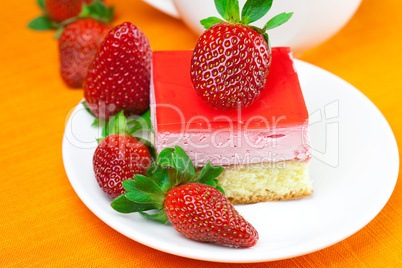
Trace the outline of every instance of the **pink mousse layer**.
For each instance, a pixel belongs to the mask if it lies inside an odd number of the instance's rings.
[[[204,103],[197,95],[192,85],[189,73],[191,58],[191,51],[177,51],[153,52],[153,67],[151,83],[151,117],[155,132],[155,146],[158,153],[165,148],[179,146],[184,149],[192,160],[195,166],[203,166],[210,161],[215,165],[248,164],[266,162],[273,162],[296,159],[303,161],[311,158],[308,125],[308,114],[293,63],[293,59],[289,48],[273,48],[272,52],[273,56],[269,77],[265,88],[258,99],[250,106],[240,111],[223,111],[217,110]]]

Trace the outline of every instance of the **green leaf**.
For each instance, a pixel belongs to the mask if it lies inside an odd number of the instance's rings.
[[[126,180],[122,182],[123,186],[126,191],[138,191],[136,190],[146,193],[148,193],[165,196],[163,195],[167,194],[151,179],[145,176],[138,174],[134,176],[134,180]]]
[[[264,28],[266,28],[266,30],[269,30],[277,27],[283,24],[289,20],[292,17],[293,13],[294,12],[288,13],[283,12],[283,13],[277,15],[268,21]]]
[[[267,41],[268,45],[269,52],[271,55],[271,43],[269,37],[267,33],[264,34],[264,39]]]
[[[108,124],[107,124],[103,127],[101,135],[101,139],[102,139],[106,138],[109,134],[108,127],[107,128]]]
[[[45,4],[45,0],[37,0],[37,3],[43,12],[46,13]]]
[[[104,126],[102,130],[102,138],[104,138],[110,135],[117,134],[123,134],[121,135],[129,134],[129,132],[127,128],[127,120],[125,116],[124,115],[124,111],[120,111],[120,112],[111,118],[109,120]]]
[[[96,126],[94,127],[100,126],[106,124],[103,120],[99,120],[91,111],[89,108],[87,103],[85,102],[87,101],[82,101],[82,104],[87,112],[92,116],[95,118],[92,124],[90,125],[92,126]],[[103,140],[104,137],[107,137],[105,136],[102,138],[98,140],[100,140],[99,143],[102,139]]]
[[[157,163],[164,167],[166,167],[171,166],[169,167],[174,167],[173,154],[175,150],[174,148],[165,148],[160,152],[158,157],[157,159]]]
[[[154,162],[151,167],[147,169],[146,174],[146,175],[151,179],[165,192],[169,191],[171,188],[171,186],[167,168],[160,165],[158,163]]]
[[[124,115],[124,111],[120,111],[119,113],[111,118],[108,123],[109,127],[109,134],[126,134],[128,133],[127,126],[127,121],[125,116]]]
[[[93,116],[95,117],[95,115],[93,114],[89,108],[88,103],[87,105],[86,101],[82,101],[82,104],[87,112]]]
[[[95,118],[92,124],[91,125],[91,126],[95,126],[95,127],[100,125],[100,123],[97,118]]]
[[[178,146],[175,146],[175,151],[173,155],[173,158],[175,166],[176,172],[177,170],[178,180],[179,184],[184,184],[188,183],[194,178],[195,174],[195,170],[192,161],[182,148]]]
[[[219,191],[224,195],[225,195],[224,189],[220,186],[216,186],[215,188]]]
[[[267,14],[270,9],[271,9],[273,0],[248,0],[243,7],[241,17],[241,22],[246,25],[247,25],[260,19],[265,15]]]
[[[129,134],[131,135],[138,131],[144,130],[147,131],[154,133],[154,132],[150,116],[150,110],[149,110],[146,112],[138,118],[136,119],[128,119],[127,124],[129,127]]]
[[[144,212],[140,212],[141,215],[149,219],[160,222],[160,223],[164,224],[168,222],[168,219],[164,209],[162,209],[157,213],[153,214],[149,214]]]
[[[214,0],[216,8],[218,12],[226,21],[234,23],[239,23],[240,21],[239,3],[238,0]]]
[[[29,21],[28,27],[33,30],[42,31],[55,29],[57,28],[55,24],[46,16],[38,16],[30,22]]]
[[[224,168],[220,166],[212,166],[211,162],[208,162],[206,166],[201,170],[201,172],[197,178],[196,181],[197,182],[208,185],[212,187],[216,187],[218,184],[218,180],[216,179],[224,170]]]
[[[269,37],[267,33],[264,33],[263,36],[265,41],[269,44]],[[270,50],[270,45],[269,48]]]
[[[208,29],[214,25],[219,23],[224,22],[224,21],[216,17],[211,17],[204,19],[199,22],[203,25],[203,27],[206,29]]]
[[[164,167],[171,167],[176,170],[175,174],[172,172],[169,173],[170,181],[172,187],[182,184],[188,183],[190,181],[194,178],[195,172],[193,164],[191,160],[188,156],[183,149],[178,146],[174,148],[166,148],[160,152],[159,157],[158,155],[157,163]]]
[[[266,30],[265,28],[262,29],[258,27],[249,25],[248,27],[252,28],[253,29],[257,32],[261,34],[263,34],[267,31]]]
[[[227,18],[228,18],[226,11],[226,8],[228,0],[214,0],[215,6],[218,12],[222,17],[223,19],[228,20]]]
[[[112,7],[108,8],[104,3],[98,0],[95,0],[94,2],[88,5],[84,3],[83,3],[81,12],[79,15],[80,18],[91,18],[95,19],[104,23],[108,23],[112,20],[114,11],[114,7]]]
[[[121,213],[130,213],[144,211],[154,209],[154,204],[146,204],[136,203],[131,201],[123,195],[121,195],[112,201],[111,206],[113,209]]]
[[[156,209],[160,209],[163,207],[164,197],[165,196],[160,196],[148,193],[141,192],[141,191],[136,190],[134,191],[126,192],[125,194],[126,198],[133,202],[138,203],[144,204],[145,203],[152,204],[153,208]]]

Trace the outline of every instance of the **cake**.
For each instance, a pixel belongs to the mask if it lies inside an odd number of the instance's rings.
[[[153,51],[153,59],[151,83],[151,118],[155,133],[154,140],[155,148],[158,153],[165,148],[179,146],[188,154],[198,170],[210,162],[214,165],[221,165],[226,169],[218,178],[219,184],[225,191],[227,198],[233,203],[248,203],[295,199],[310,195],[313,191],[308,172],[308,164],[311,157],[308,121],[308,114],[290,49],[286,47],[272,48],[272,63],[266,85],[259,98],[246,108],[239,110],[216,110],[200,99],[192,85],[189,71],[192,51]]]

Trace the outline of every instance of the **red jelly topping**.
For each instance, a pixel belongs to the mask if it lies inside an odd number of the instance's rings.
[[[197,94],[192,84],[190,76],[190,67],[192,51],[159,51],[153,52],[153,80],[155,96],[155,109],[158,132],[172,132],[209,131],[228,128],[241,130],[248,129],[257,129],[271,127],[285,127],[305,124],[308,118],[308,114],[291,54],[290,48],[284,47],[272,48],[272,63],[266,85],[259,98],[249,106],[241,110],[218,110],[205,103]]]

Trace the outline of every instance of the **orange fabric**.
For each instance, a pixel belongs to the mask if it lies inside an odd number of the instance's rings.
[[[34,0],[18,1],[3,1],[0,11],[1,24],[0,51],[0,190],[0,267],[175,267],[188,265],[194,267],[291,267],[402,267],[402,184],[399,179],[395,190],[388,203],[378,216],[362,230],[338,244],[314,253],[290,259],[268,263],[250,264],[216,264],[183,258],[161,252],[140,244],[118,233],[97,218],[80,200],[72,188],[64,171],[61,153],[61,144],[65,123],[70,111],[83,97],[82,90],[72,90],[66,87],[59,76],[57,43],[53,38],[53,32],[34,33],[26,28],[27,21],[41,13]],[[301,59],[321,67],[339,76],[354,85],[372,100],[384,114],[393,129],[400,146],[402,141],[401,113],[402,83],[401,77],[402,47],[402,18],[399,13],[402,8],[401,1],[388,0],[382,1],[364,0],[356,15],[342,31],[326,43],[305,53]],[[198,38],[180,22],[161,13],[139,0],[110,0],[106,3],[115,5],[117,16],[115,24],[125,21],[132,21],[147,34],[154,50],[191,49]]]

